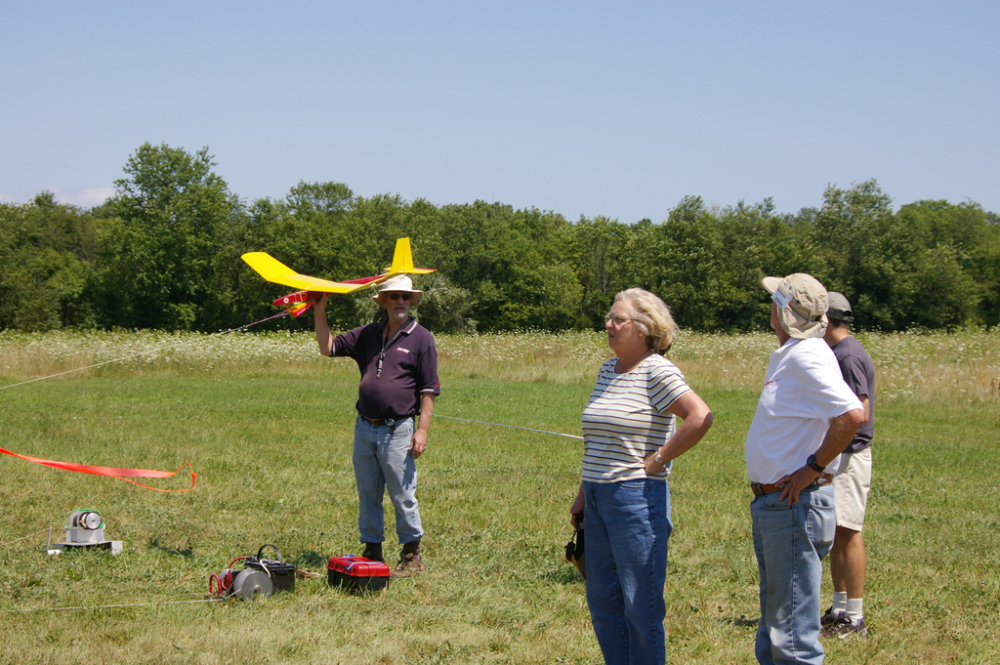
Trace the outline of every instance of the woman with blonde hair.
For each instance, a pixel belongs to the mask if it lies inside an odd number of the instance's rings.
[[[644,289],[632,288],[618,293],[606,318],[607,342],[616,355],[601,366],[595,387],[583,412],[584,455],[581,488],[571,508],[572,521],[576,526],[581,512],[586,536],[586,592],[594,630],[607,664],[665,663],[664,599],[663,594],[667,561],[667,543],[671,530],[668,478],[671,462],[696,444],[712,425],[712,414],[703,400],[688,387],[680,370],[663,356],[671,347],[677,327],[665,302]]]

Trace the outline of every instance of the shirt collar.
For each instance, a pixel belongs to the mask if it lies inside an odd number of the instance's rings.
[[[419,323],[410,315],[408,322],[404,323],[396,333],[397,335],[402,334],[410,334]],[[382,330],[383,332],[387,330],[388,322],[384,321],[382,323]]]

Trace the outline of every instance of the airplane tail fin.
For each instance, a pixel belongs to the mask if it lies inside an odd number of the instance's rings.
[[[410,239],[407,237],[397,239],[392,264],[387,272],[394,273],[409,273],[414,269],[412,256]]]
[[[436,269],[418,268],[414,267],[413,263],[410,239],[409,237],[398,238],[395,248],[392,264],[386,272],[391,275],[400,274],[428,274],[436,271]]]

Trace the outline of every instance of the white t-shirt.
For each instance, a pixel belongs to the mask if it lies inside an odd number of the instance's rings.
[[[601,366],[596,385],[582,416],[582,426],[584,438],[583,480],[601,483],[611,483],[646,478],[643,459],[669,441],[675,430],[675,417],[666,410],[679,397],[690,390],[681,372],[672,362],[656,353],[646,358],[630,372],[620,374],[614,370],[618,359],[612,358]],[[665,471],[654,477],[666,477]]]
[[[798,339],[792,338],[770,355],[765,384],[745,444],[746,465],[750,481],[771,484],[804,466],[808,457],[818,450],[828,430],[830,419],[863,406],[844,381],[834,354],[822,338]],[[827,473],[835,473],[839,467],[839,456],[827,466]]]

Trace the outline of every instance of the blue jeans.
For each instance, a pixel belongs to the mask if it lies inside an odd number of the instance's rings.
[[[355,424],[353,455],[353,463],[359,499],[359,516],[358,521],[361,543],[380,543],[384,541],[384,521],[383,496],[387,489],[395,511],[397,535],[401,544],[412,542],[423,536],[417,501],[415,496],[417,477],[414,460],[409,449],[414,430],[414,418],[409,418],[398,421],[392,426],[385,425],[374,426],[358,417]]]
[[[821,665],[825,652],[819,641],[820,625],[820,593],[823,570],[821,561],[831,549],[834,538],[836,522],[832,486],[803,490],[797,502],[790,506],[784,501],[779,501],[780,491],[754,498],[751,504],[753,539],[760,575],[760,599],[761,617],[756,638],[756,658],[763,665],[794,663]]]
[[[645,479],[615,483],[583,482],[585,501],[584,526],[586,537],[585,563],[586,571],[586,594],[595,633],[606,663],[614,665],[665,663],[665,606],[663,594],[667,563],[668,541],[671,532],[669,490],[667,482],[661,479]]]

